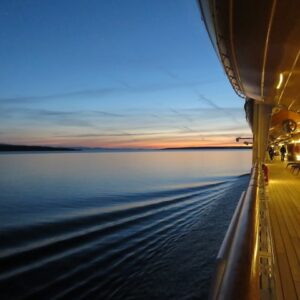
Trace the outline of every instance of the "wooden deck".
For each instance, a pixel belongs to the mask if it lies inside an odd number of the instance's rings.
[[[269,199],[269,210],[272,232],[275,262],[275,282],[278,299],[286,299],[291,300],[296,299],[300,299],[300,175],[295,175],[291,174],[289,169],[286,169],[286,163],[275,161],[267,165],[269,168],[269,185],[268,189]]]

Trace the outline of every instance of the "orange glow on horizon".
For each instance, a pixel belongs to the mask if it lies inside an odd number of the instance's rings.
[[[59,146],[71,147],[104,148],[117,148],[115,149],[129,148],[152,149],[173,148],[196,147],[220,147],[225,146],[231,147],[244,146],[244,144],[239,143],[235,142],[235,137],[228,137],[221,139],[216,137],[212,137],[206,140],[195,139],[177,140],[176,138],[170,139],[134,140],[112,141],[114,140],[106,141],[101,141],[98,139],[50,139],[40,139],[38,138],[28,139],[25,141],[11,141],[10,144],[38,145]]]

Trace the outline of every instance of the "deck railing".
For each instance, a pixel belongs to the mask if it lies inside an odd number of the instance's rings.
[[[247,191],[242,194],[235,211],[229,227],[222,244],[217,257],[217,265],[210,296],[211,299],[259,299],[259,274],[257,258],[258,248],[259,215],[258,204],[258,169],[255,165],[252,170],[251,177]]]

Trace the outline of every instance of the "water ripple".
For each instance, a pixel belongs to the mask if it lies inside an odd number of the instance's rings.
[[[169,253],[175,243],[188,233],[199,220],[207,215],[212,204],[223,197],[226,190],[232,186],[232,181],[227,181],[204,186],[145,194],[136,195],[124,205],[111,208],[104,210],[95,208],[78,212],[54,219],[50,222],[29,225],[23,228],[17,227],[1,231],[0,274],[0,293],[3,299],[89,299],[93,298],[104,299],[112,299],[123,294],[126,289],[132,284],[131,279],[143,275],[143,265],[152,260],[152,272],[160,268],[161,261],[159,258]]]

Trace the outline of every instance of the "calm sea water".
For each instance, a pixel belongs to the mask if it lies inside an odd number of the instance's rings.
[[[0,155],[0,216],[1,220],[0,237],[0,299],[206,299],[215,258],[241,192],[246,189],[249,178],[245,173],[249,173],[251,165],[251,150],[218,150],[214,151],[174,151],[82,153],[20,153]]]

